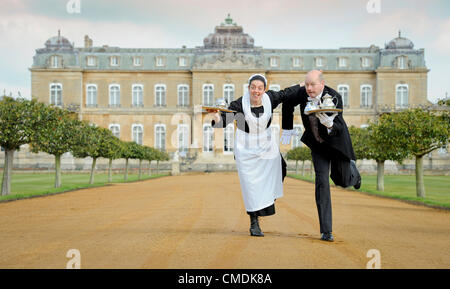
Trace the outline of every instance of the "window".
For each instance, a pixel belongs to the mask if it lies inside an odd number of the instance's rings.
[[[178,85],[178,89],[177,87],[178,93],[178,106],[185,107],[189,106],[189,86],[187,85],[181,84],[183,85]]]
[[[349,86],[347,85],[338,85],[338,92],[342,97],[343,105],[344,107],[348,107],[349,105]]]
[[[96,66],[96,57],[94,56],[88,56],[87,59],[87,66]]]
[[[270,57],[270,66],[273,67],[277,67],[279,64],[279,58],[277,57]]]
[[[133,124],[132,127],[132,137],[133,141],[140,145],[142,145],[143,135],[143,126],[140,124]]]
[[[93,84],[88,84],[86,87],[86,107],[96,107],[97,105],[97,85]]]
[[[362,67],[366,68],[370,66],[371,64],[370,58],[368,57],[364,57],[361,59],[361,63]]]
[[[400,85],[396,85],[396,107],[399,108],[404,108],[408,107],[408,103],[409,93],[408,85],[404,84],[398,84]]]
[[[324,61],[323,57],[316,57],[315,60],[315,66],[318,67],[323,67],[324,65]]]
[[[120,85],[116,84],[111,84],[109,87],[109,106],[112,107],[120,107]]]
[[[273,85],[269,85],[269,90],[278,91],[280,91],[280,85],[276,84],[271,84]]]
[[[155,106],[166,106],[166,86],[163,84],[159,84],[155,85]]]
[[[60,56],[54,55],[55,56],[51,56],[50,61],[50,67],[53,68],[59,68],[61,66],[60,63]]]
[[[368,108],[372,107],[372,86],[370,85],[362,85],[361,88],[361,107]]]
[[[133,58],[133,65],[136,66],[142,66],[142,57],[140,56],[136,56],[134,57]]]
[[[157,124],[156,126],[155,124],[155,148],[159,149],[163,151],[165,150],[165,146],[166,130],[165,125],[161,124]]]
[[[116,124],[111,124],[109,127],[109,129],[115,137],[120,138],[120,125]]]
[[[223,149],[224,153],[231,153],[233,152],[234,142],[234,125],[232,122],[225,127],[223,132],[224,134],[224,145]]]
[[[224,97],[225,101],[229,104],[234,100],[234,85],[232,84],[225,84],[223,94],[224,92]]]
[[[294,138],[292,144],[292,148],[294,148],[302,146],[301,138],[302,134],[302,126],[300,125],[294,125],[294,129],[297,134]]]
[[[445,146],[440,147],[437,151],[439,155],[445,155],[449,152],[448,151],[447,145],[443,145]]]
[[[246,91],[247,93],[249,85],[250,84],[246,83],[244,84],[243,85],[243,91],[242,95],[244,95]]]
[[[213,128],[208,124],[204,124],[203,129],[203,152],[213,152],[213,145],[214,135]]]
[[[57,106],[62,106],[62,85],[59,83],[51,83],[50,86],[50,104]]]
[[[301,67],[302,65],[302,58],[300,57],[293,57],[293,67]]]
[[[187,58],[185,57],[179,57],[178,62],[180,63],[178,63],[180,67],[184,67],[187,66]]]
[[[407,57],[405,56],[401,56],[397,57],[397,68],[400,69],[406,69],[407,67]]]
[[[188,125],[184,124],[179,124],[178,127],[177,132],[178,130],[178,150],[180,154],[183,152],[184,152],[183,156],[184,155],[187,153],[189,146],[189,142]]]
[[[161,67],[165,65],[165,61],[164,57],[160,56],[156,57],[156,66]]]
[[[338,60],[338,66],[341,67],[347,67],[348,61],[349,60],[345,57],[339,57]]]
[[[212,84],[204,84],[203,87],[203,105],[207,106],[211,106],[213,105],[214,95],[214,88]]]
[[[110,66],[119,66],[119,57],[117,56],[111,56],[110,59]]]
[[[135,107],[143,107],[143,85],[137,84],[133,84],[132,87],[132,106]]]

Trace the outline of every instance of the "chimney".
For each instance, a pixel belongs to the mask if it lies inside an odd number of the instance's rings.
[[[93,46],[93,42],[92,39],[90,39],[88,35],[85,35],[84,40],[84,44],[85,48],[91,48]]]

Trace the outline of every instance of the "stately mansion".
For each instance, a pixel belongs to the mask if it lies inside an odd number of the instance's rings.
[[[223,129],[213,129],[208,115],[202,114],[201,105],[214,105],[217,99],[222,98],[229,102],[243,95],[248,86],[247,82],[250,74],[263,73],[268,80],[268,89],[279,90],[303,81],[307,72],[312,69],[323,70],[326,84],[334,88],[342,95],[344,104],[344,117],[348,125],[363,127],[380,112],[427,104],[427,69],[424,58],[424,49],[416,49],[411,41],[400,34],[382,47],[372,45],[365,47],[347,47],[323,49],[274,49],[255,46],[254,39],[229,17],[203,39],[203,45],[192,48],[123,48],[104,45],[95,47],[93,39],[86,35],[83,47],[77,47],[59,33],[48,39],[42,48],[37,49],[31,68],[31,96],[43,102],[77,111],[81,119],[109,129],[120,139],[166,150],[172,157],[177,150],[180,157],[195,163],[233,163],[233,145],[234,129],[232,125]],[[280,133],[281,123],[281,104],[275,112],[271,127],[276,133]],[[289,145],[280,145],[283,153],[294,147],[302,145],[299,137]],[[296,108],[295,127],[301,134],[303,129],[301,119]]]

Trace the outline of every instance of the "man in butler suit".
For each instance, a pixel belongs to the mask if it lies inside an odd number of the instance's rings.
[[[307,73],[305,80],[305,85],[301,87],[298,93],[283,103],[282,112],[282,131],[281,141],[284,145],[290,143],[291,137],[295,135],[293,128],[293,114],[295,106],[300,105],[300,111],[303,124],[305,130],[300,140],[307,145],[311,150],[315,173],[315,195],[319,218],[321,236],[321,240],[333,242],[334,238],[332,234],[332,211],[329,178],[331,165],[331,178],[335,184],[344,187],[354,186],[358,190],[361,184],[361,178],[355,164],[356,159],[348,129],[341,112],[331,113],[318,112],[307,115],[303,112],[308,101],[320,104],[323,96],[327,94],[331,96],[336,107],[342,109],[343,104],[341,95],[331,88],[325,85],[325,83],[322,72],[317,70],[313,70]]]

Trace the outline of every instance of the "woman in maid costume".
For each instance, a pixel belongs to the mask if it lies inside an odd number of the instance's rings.
[[[237,125],[234,143],[234,152],[244,203],[247,213],[250,217],[250,236],[264,236],[259,226],[258,217],[271,215],[275,214],[275,200],[283,196],[283,187],[282,182],[286,174],[286,164],[280,153],[277,141],[278,137],[273,135],[270,127],[273,111],[276,107],[290,96],[297,93],[301,86],[296,85],[277,92],[270,90],[266,91],[267,81],[263,75],[255,74],[250,77],[248,91],[241,97],[229,103],[228,109],[235,112],[223,112],[208,110],[213,116],[212,127],[217,128],[224,128],[235,120]]]

